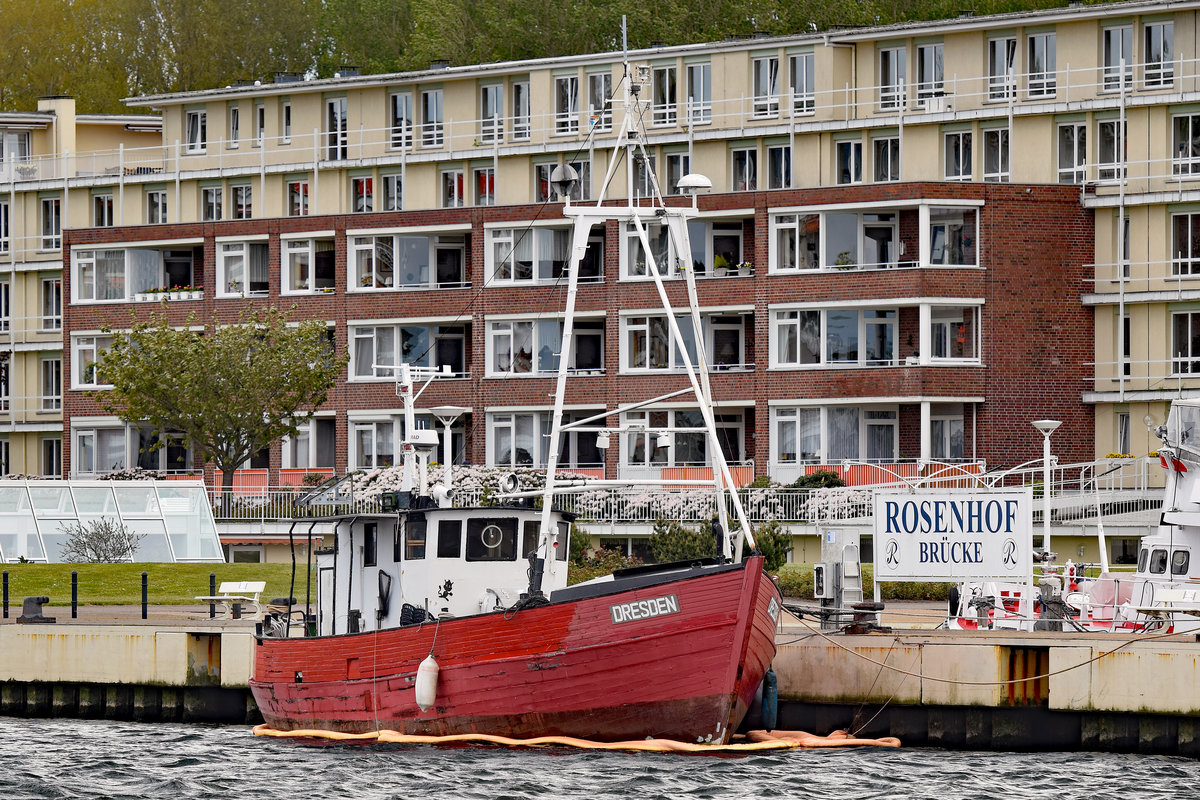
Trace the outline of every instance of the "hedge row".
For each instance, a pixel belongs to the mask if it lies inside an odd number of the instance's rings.
[[[882,586],[881,598],[885,600],[916,600],[947,601],[952,583],[930,582],[884,582]],[[777,572],[777,582],[784,596],[790,598],[813,599],[813,564],[785,564]],[[874,597],[873,566],[865,564],[862,566],[864,598]]]

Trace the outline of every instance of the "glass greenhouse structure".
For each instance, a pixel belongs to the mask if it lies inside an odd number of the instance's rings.
[[[22,558],[37,562],[60,562],[69,527],[104,517],[120,519],[132,534],[142,536],[133,557],[135,562],[222,562],[223,554],[204,484],[198,481],[32,481],[0,481],[0,562],[15,562]]]

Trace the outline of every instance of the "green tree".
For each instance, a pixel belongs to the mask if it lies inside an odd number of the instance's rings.
[[[296,436],[297,426],[324,402],[347,360],[334,354],[324,321],[311,319],[291,324],[286,312],[273,308],[244,312],[235,324],[224,324],[214,318],[205,330],[195,330],[198,321],[193,314],[182,329],[171,326],[165,314],[154,314],[148,322],[136,322],[129,332],[112,332],[113,342],[94,368],[113,389],[91,393],[103,409],[131,422],[148,422],[162,431],[178,431],[197,456],[220,470],[225,496],[230,496],[235,471],[252,455],[285,436]]]
[[[787,556],[792,548],[792,536],[777,520],[771,520],[754,528],[754,537],[758,549],[765,557],[764,568],[768,571],[774,572],[787,562]]]
[[[662,563],[700,558],[711,558],[716,556],[716,545],[710,522],[703,522],[699,529],[690,528],[678,522],[661,520],[655,522],[650,542],[651,553],[656,562]]]

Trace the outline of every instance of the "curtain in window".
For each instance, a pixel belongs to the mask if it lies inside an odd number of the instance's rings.
[[[142,249],[131,249],[127,251],[131,284],[130,293],[143,293],[162,286],[163,276],[161,264],[161,254],[158,250]]]
[[[97,252],[96,261],[96,267],[98,286],[98,298],[107,300],[123,299],[125,295],[125,250],[105,250]]]
[[[855,408],[831,408],[828,412],[829,442],[829,450],[828,461],[836,462],[846,459],[859,459],[859,411]]]

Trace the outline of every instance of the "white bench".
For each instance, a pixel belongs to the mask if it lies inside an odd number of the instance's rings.
[[[245,604],[253,607],[253,612],[248,616],[253,619],[259,619],[262,615],[262,605],[259,598],[266,586],[265,581],[232,581],[220,583],[217,595],[203,596],[196,596],[196,600],[213,604],[222,603],[225,607],[221,618],[231,618],[235,607]]]

